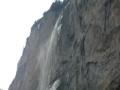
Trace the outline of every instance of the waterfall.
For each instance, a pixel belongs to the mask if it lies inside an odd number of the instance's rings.
[[[59,79],[57,80],[53,83],[52,87],[49,87],[51,88],[47,90],[56,90],[58,87],[60,83],[60,80]]]
[[[50,65],[52,64],[50,64],[52,57],[52,56],[54,53],[55,47],[58,39],[59,33],[60,35],[60,30],[62,25],[61,24],[62,15],[61,13],[57,20],[53,30],[50,37],[44,44],[40,46],[40,50],[38,59],[40,68],[40,74],[39,85],[38,90],[57,90],[54,88],[58,87],[58,85],[60,81],[61,80],[57,80],[56,83],[55,81],[52,88],[51,89],[47,87],[49,87],[50,78],[49,71],[51,66]]]

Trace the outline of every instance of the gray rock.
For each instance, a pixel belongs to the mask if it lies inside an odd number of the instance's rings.
[[[70,0],[63,9],[55,12],[51,11],[51,10],[46,13],[43,18],[39,20],[35,23],[31,29],[31,33],[29,38],[27,40],[26,46],[23,52],[23,54],[19,62],[17,71],[16,76],[9,88],[9,90],[66,90],[120,90],[120,33],[120,0]],[[56,33],[53,35],[54,28],[56,21],[60,21],[58,22],[57,27],[61,26],[59,34]],[[61,20],[56,20],[59,16],[63,16]]]

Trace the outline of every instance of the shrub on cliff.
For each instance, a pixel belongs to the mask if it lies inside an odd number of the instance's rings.
[[[62,2],[58,0],[59,1],[55,0],[57,1],[53,2],[50,8],[50,10],[55,11],[61,10],[62,8]]]

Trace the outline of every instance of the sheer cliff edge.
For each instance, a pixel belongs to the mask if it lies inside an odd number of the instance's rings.
[[[45,12],[43,18],[42,18],[35,22],[31,29],[31,34],[27,39],[26,46],[24,50],[20,60],[18,64],[16,75],[14,79],[9,88],[9,90],[120,90],[120,0],[64,0],[62,3],[58,0],[53,3],[49,10]]]

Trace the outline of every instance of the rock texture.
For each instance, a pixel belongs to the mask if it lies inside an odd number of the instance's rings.
[[[43,17],[34,24],[31,29],[31,34],[27,40],[25,50],[24,48],[23,54],[19,62],[17,71],[16,76],[9,88],[9,90],[120,90],[120,0],[63,0],[65,1],[69,1],[58,10],[54,10],[50,9],[49,11],[45,13]],[[53,35],[53,31],[56,29],[54,25],[57,25],[57,35]],[[60,24],[56,24],[57,21]],[[46,60],[45,57],[49,57]],[[60,21],[58,19],[61,17]],[[50,41],[50,43],[46,42]]]

